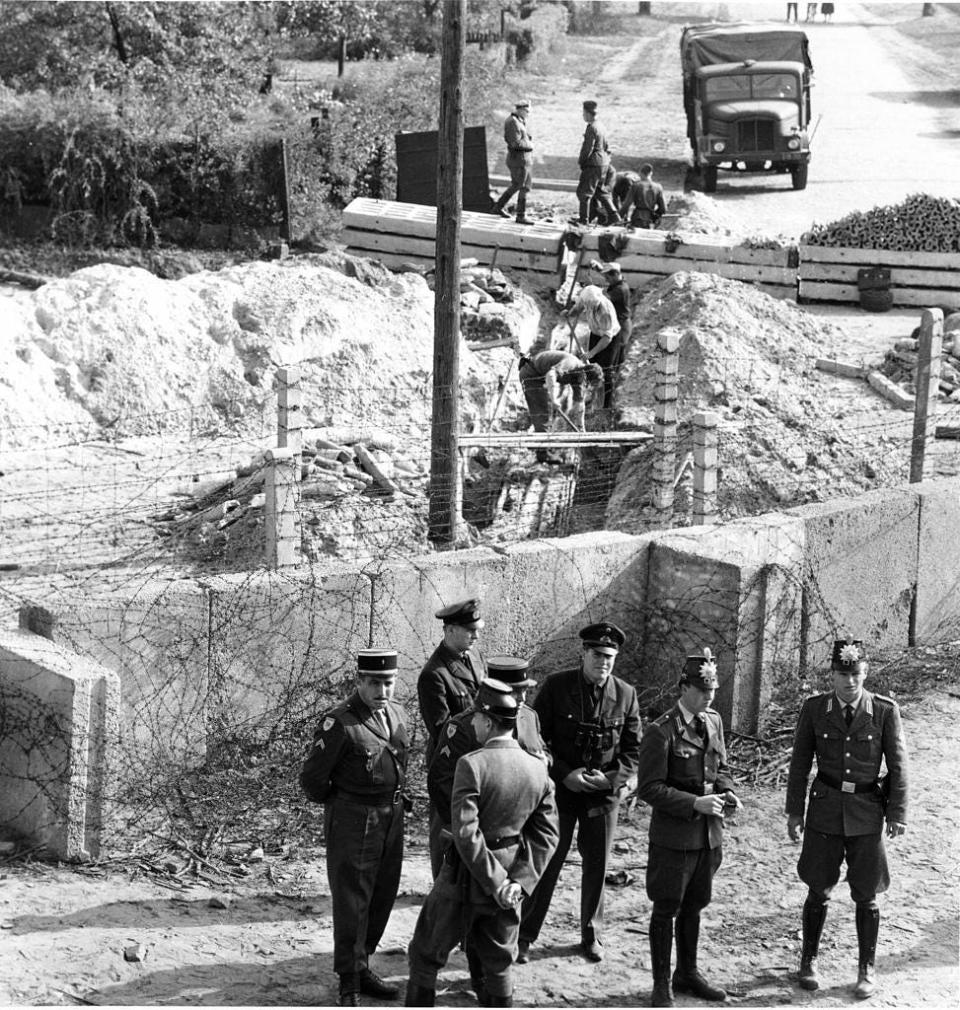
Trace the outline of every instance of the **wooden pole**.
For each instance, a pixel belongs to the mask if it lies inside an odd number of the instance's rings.
[[[923,481],[924,460],[932,422],[935,417],[938,394],[942,346],[943,314],[941,309],[925,309],[922,314],[919,335],[913,434],[911,445],[910,483]]]
[[[460,520],[462,490],[458,476],[460,297],[460,275],[463,156],[463,101],[462,86],[465,43],[466,0],[444,0],[441,61],[441,86],[439,114],[437,212],[433,376],[433,407],[430,486],[429,491],[429,538],[438,546],[455,544]]]
[[[279,195],[281,213],[280,238],[288,242],[291,238],[290,221],[290,194],[287,149],[285,139],[280,139],[279,144],[278,158],[281,177]]]

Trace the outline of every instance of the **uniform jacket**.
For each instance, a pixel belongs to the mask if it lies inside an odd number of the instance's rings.
[[[595,120],[587,124],[578,161],[579,167],[582,169],[588,166],[606,166],[609,160],[609,147],[604,130],[599,121]]]
[[[631,309],[631,295],[630,288],[622,279],[608,285],[604,292],[607,298],[613,305],[620,328],[621,335],[628,335],[632,328]]]
[[[480,682],[486,677],[486,663],[480,651],[472,648],[468,652],[473,668],[472,673],[458,654],[441,641],[424,665],[418,679],[418,696],[421,714],[428,734],[427,757],[428,762],[441,728],[448,719],[470,707],[478,691]]]
[[[532,137],[524,121],[515,113],[511,113],[504,122],[504,137],[508,150],[508,158],[511,154],[516,158],[522,158],[528,162],[532,160],[531,153],[533,149]]]
[[[815,779],[811,785],[804,827],[825,833],[852,836],[881,832],[884,818],[906,824],[907,810],[907,756],[899,709],[896,703],[888,697],[863,691],[860,705],[849,728],[845,724],[842,705],[833,692],[818,695],[804,701],[798,720],[787,785],[786,813],[803,816],[808,777],[815,755],[818,771],[839,782],[869,783],[878,781],[881,773],[881,763],[885,761],[888,780],[888,801],[885,815],[880,792],[846,793]]]
[[[649,180],[639,180],[632,185],[624,201],[620,207],[620,212],[623,217],[627,217],[630,208],[635,205],[640,217],[650,223],[656,223],[667,212],[662,187],[659,183]]]
[[[559,836],[554,790],[544,763],[523,750],[515,739],[503,738],[489,741],[481,748],[459,759],[454,777],[452,801],[454,843],[461,860],[470,875],[470,901],[476,903],[489,903],[494,893],[509,878],[520,884],[526,896],[532,893],[557,845]],[[520,843],[508,840],[520,835]],[[498,844],[502,838],[510,844]]]
[[[458,760],[465,754],[477,750],[480,746],[471,723],[473,711],[466,711],[451,718],[442,729],[429,765],[427,781],[430,798],[444,825],[450,825],[450,808],[454,775]],[[540,734],[539,718],[533,709],[524,704],[519,708],[517,723],[514,734],[522,749],[549,764],[546,746]]]
[[[405,711],[400,704],[390,701],[387,706],[390,730],[389,737],[373,723],[371,711],[355,692],[351,697],[326,713],[315,733],[312,749],[301,770],[300,783],[308,798],[316,802],[328,802],[341,791],[365,797],[377,798],[404,788],[409,738]]]
[[[595,712],[587,684],[579,668],[550,675],[540,688],[533,705],[540,719],[541,731],[553,758],[551,774],[557,785],[560,804],[584,803],[588,808],[610,809],[618,799],[618,791],[636,773],[640,731],[639,708],[635,688],[612,674],[607,677]],[[601,793],[574,793],[561,784],[572,770],[586,766],[588,757],[592,768],[602,770],[611,782],[612,791]],[[582,738],[581,724],[594,718],[599,725],[595,749],[591,750]]]
[[[733,789],[733,782],[727,766],[722,721],[718,712],[708,708],[704,714],[707,728],[706,741],[701,740],[692,725],[687,726],[678,704],[674,706],[648,726],[641,741],[638,774],[638,796],[652,807],[649,837],[650,843],[672,849],[685,850],[719,847],[722,843],[723,818],[694,812],[694,802],[699,796]]]

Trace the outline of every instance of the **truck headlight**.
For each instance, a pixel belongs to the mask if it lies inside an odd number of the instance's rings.
[[[721,153],[725,151],[726,145],[724,141],[720,140],[715,140],[712,144],[712,149],[714,153]]]
[[[787,146],[789,150],[798,150],[801,145],[800,139],[797,137],[791,137],[787,142]]]

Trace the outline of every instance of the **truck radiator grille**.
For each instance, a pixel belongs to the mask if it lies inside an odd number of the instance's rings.
[[[774,122],[767,120],[751,120],[738,122],[738,150],[742,152],[772,151],[774,144]]]

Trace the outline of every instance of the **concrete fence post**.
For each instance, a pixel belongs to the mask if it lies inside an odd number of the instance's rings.
[[[295,478],[298,482],[301,478],[303,417],[302,404],[301,373],[298,367],[278,368],[277,447],[290,449],[295,459]]]
[[[668,527],[672,524],[674,501],[674,487],[677,452],[677,409],[680,335],[677,331],[666,329],[660,332],[657,339],[658,354],[655,372],[652,477],[653,493],[652,506],[659,526]]]
[[[300,535],[298,519],[299,489],[296,473],[299,469],[299,463],[290,448],[278,448],[266,451],[265,500],[265,560],[268,567],[277,568],[292,566],[298,563],[300,552]]]
[[[700,411],[693,414],[693,497],[692,520],[694,525],[713,524],[717,518],[718,467],[718,436],[719,414],[708,411]]]
[[[923,481],[924,460],[928,442],[933,429],[938,397],[942,348],[943,314],[941,309],[926,309],[922,312],[918,348],[913,434],[911,444],[910,483]]]

